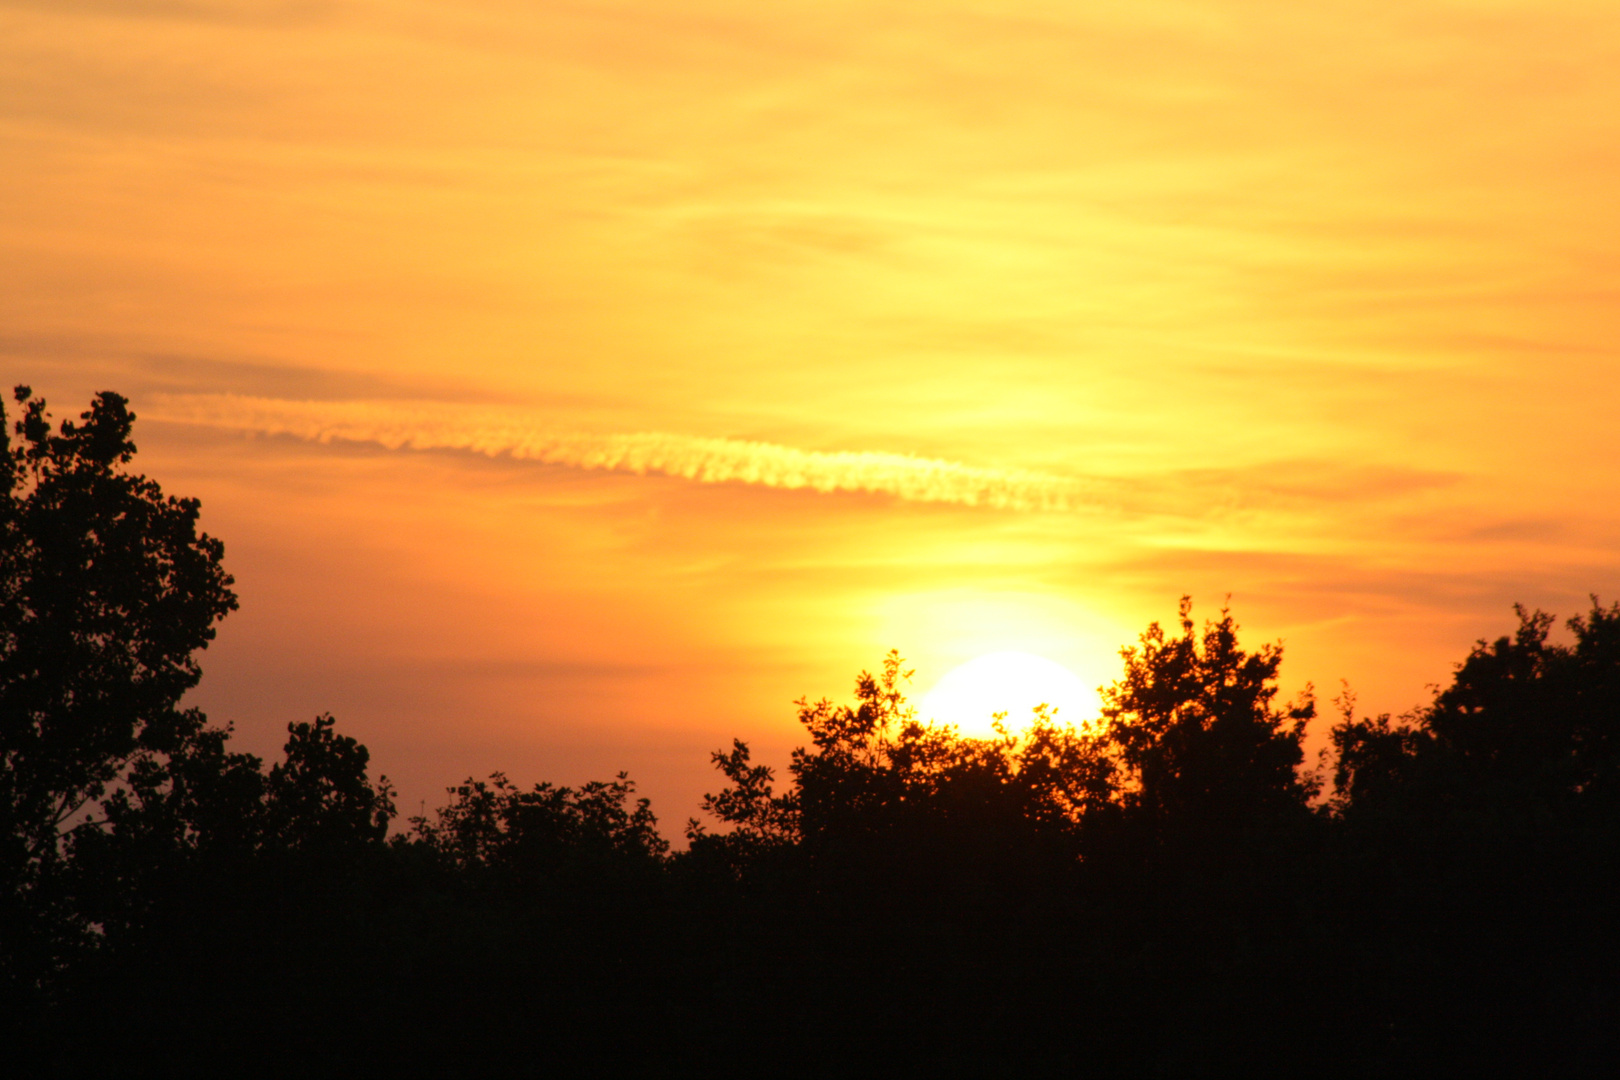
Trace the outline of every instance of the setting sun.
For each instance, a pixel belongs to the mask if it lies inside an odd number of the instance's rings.
[[[1006,713],[1006,729],[1015,732],[1027,726],[1036,707],[1045,703],[1055,709],[1059,720],[1080,724],[1095,718],[1100,704],[1097,692],[1066,667],[1042,656],[1016,651],[1000,651],[978,657],[947,672],[921,700],[918,706],[918,719],[929,723],[954,725],[966,736],[984,736],[992,733],[993,714]]]

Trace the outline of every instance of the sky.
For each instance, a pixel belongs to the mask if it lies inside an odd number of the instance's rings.
[[[1511,631],[1515,601],[1567,615],[1620,595],[1617,330],[1620,323],[1620,6],[1555,0],[1095,3],[409,0],[0,0],[0,360],[67,417],[105,388],[132,399],[140,470],[201,503],[240,592],[191,698],[255,753],[275,755],[289,723],[331,710],[418,813],[469,774],[576,783],[628,770],[672,834],[717,785],[707,755],[739,736],[779,766],[798,739],[795,698],[847,700],[855,674],[900,649],[919,698],[957,664],[1008,649],[1056,660],[1094,687],[1120,676],[1119,649],[1189,593],[1201,618],[1229,603],[1248,644],[1282,641],[1284,695],[1313,682],[1325,704],[1347,680],[1365,713],[1418,706],[1478,639]]]

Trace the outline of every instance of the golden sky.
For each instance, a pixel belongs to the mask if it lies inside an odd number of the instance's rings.
[[[1251,642],[1284,639],[1286,691],[1351,681],[1367,709],[1415,705],[1479,636],[1507,630],[1514,600],[1571,614],[1591,592],[1620,596],[1617,332],[1620,316],[1620,5],[1546,0],[1123,3],[549,2],[516,0],[0,0],[0,349],[12,382],[29,382],[67,416],[104,388],[133,398],[141,466],[174,493],[199,496],[243,597],[209,654],[198,701],[258,752],[274,752],[285,724],[330,708],[417,805],[471,772],[572,782],[629,768],[673,828],[711,787],[706,752],[741,734],[778,762],[796,737],[792,698],[846,695],[854,672],[897,646],[918,668],[916,692],[977,654],[1015,648],[1059,660],[1094,685],[1117,675],[1116,650],[1188,592],[1211,615],[1228,593]]]

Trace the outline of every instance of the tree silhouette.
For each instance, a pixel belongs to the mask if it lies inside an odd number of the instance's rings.
[[[1397,722],[1387,716],[1357,720],[1348,713],[1335,728],[1337,802],[1341,813],[1354,817],[1415,813],[1496,829],[1506,828],[1505,814],[1524,827],[1596,808],[1610,814],[1620,798],[1620,604],[1605,607],[1593,598],[1591,612],[1566,621],[1574,644],[1550,643],[1553,615],[1516,606],[1520,623],[1514,635],[1479,641],[1432,703]]]
[[[276,843],[291,850],[326,849],[381,843],[395,811],[391,788],[385,776],[374,786],[368,778],[369,751],[352,737],[336,735],[334,718],[328,713],[309,723],[290,724],[284,762],[272,766],[266,782],[268,828]]]
[[[1108,741],[1116,749],[1124,771],[1124,804],[1128,816],[1158,842],[1170,840],[1205,843],[1220,837],[1236,838],[1303,816],[1315,788],[1311,777],[1301,775],[1304,729],[1316,710],[1309,686],[1298,701],[1284,708],[1274,707],[1282,646],[1268,644],[1251,653],[1238,645],[1237,625],[1228,610],[1196,632],[1188,596],[1179,606],[1180,637],[1170,637],[1156,621],[1140,637],[1140,645],[1122,650],[1125,676],[1103,692]]]
[[[1553,616],[1519,607],[1515,633],[1478,642],[1431,702],[1400,717],[1355,718],[1350,698],[1331,736],[1336,750],[1332,873],[1338,902],[1350,917],[1336,950],[1350,986],[1387,979],[1377,1010],[1368,1009],[1370,1027],[1404,1032],[1402,1053],[1426,1072],[1455,1067],[1460,1058],[1487,1072],[1539,1059],[1540,1067],[1569,1074],[1613,1058],[1620,986],[1620,926],[1612,899],[1620,885],[1620,800],[1616,800],[1616,737],[1620,732],[1620,611],[1594,600],[1590,613],[1567,621],[1574,644],[1552,643]]]
[[[778,793],[770,767],[754,764],[743,741],[711,757],[730,785],[704,799],[704,808],[725,830],[711,833],[695,820],[688,825],[689,848],[681,867],[804,899],[818,897],[819,917],[840,925],[838,911],[879,910],[902,913],[908,922],[934,912],[931,934],[950,926],[991,926],[1001,910],[1042,903],[1050,882],[1074,874],[1091,825],[1117,819],[1116,764],[1102,735],[1055,723],[1050,708],[1038,709],[1027,731],[1011,734],[999,719],[991,738],[964,738],[954,727],[921,724],[906,699],[905,685],[911,674],[892,650],[877,673],[860,672],[851,704],[801,699],[795,704],[811,743],[792,752],[787,789]],[[828,943],[829,957],[845,946]]]
[[[198,502],[164,496],[157,483],[125,470],[136,449],[130,437],[134,417],[122,396],[102,392],[77,422],[65,421],[53,432],[45,402],[19,386],[14,395],[23,412],[9,435],[0,424],[0,481],[6,488],[0,512],[0,909],[0,962],[11,966],[13,945],[46,933],[71,936],[77,923],[62,908],[59,877],[71,835],[105,824],[104,797],[123,783],[153,785],[176,755],[186,757],[206,729],[201,713],[177,705],[201,675],[194,654],[213,640],[215,623],[237,605],[218,541],[197,531]]]
[[[629,865],[658,866],[668,849],[646,798],[627,805],[636,785],[621,772],[614,781],[591,781],[576,789],[542,782],[526,792],[509,781],[503,773],[494,773],[487,782],[470,779],[449,791],[454,799],[433,818],[412,818],[415,837],[458,867],[523,879],[560,872]]]
[[[711,762],[731,783],[718,794],[704,794],[702,810],[730,828],[726,832],[712,833],[696,818],[687,820],[688,863],[701,863],[736,880],[780,853],[792,849],[801,839],[799,801],[796,789],[779,795],[774,790],[774,770],[769,766],[752,764],[750,747],[740,740],[734,740],[731,752],[713,751]]]
[[[102,393],[79,421],[52,428],[42,402],[20,387],[21,420],[0,441],[8,491],[0,516],[0,1013],[8,1065],[41,1075],[515,1071],[750,1074],[772,1060],[809,1074],[1190,1075],[1319,1071],[1333,1075],[1608,1074],[1620,1046],[1620,605],[1593,605],[1555,642],[1551,615],[1520,609],[1517,632],[1477,644],[1429,703],[1401,717],[1355,718],[1353,695],[1341,697],[1332,800],[1317,807],[1301,744],[1315,701],[1278,702],[1281,645],[1245,650],[1229,610],[1197,627],[1186,597],[1169,632],[1155,623],[1128,649],[1097,724],[1061,724],[1043,707],[1026,730],[976,738],[916,720],[898,652],[856,678],[850,702],[796,701],[807,737],[780,778],[739,740],[711,757],[724,780],[674,855],[629,779],[521,788],[500,772],[450,788],[448,804],[387,840],[393,791],[329,715],[289,725],[283,758],[268,767],[178,701],[198,679],[197,654],[235,602],[218,543],[197,531],[197,506],[128,471],[132,417],[122,397]]]
[[[258,757],[228,749],[229,729],[210,727],[202,712],[178,704],[201,677],[196,654],[214,638],[215,624],[237,605],[220,542],[197,530],[198,501],[165,496],[156,482],[131,472],[133,415],[120,395],[102,392],[82,416],[53,430],[45,403],[20,386],[14,395],[23,412],[9,433],[0,427],[0,469],[7,495],[0,507],[0,895],[0,976],[15,1000],[37,1002],[65,966],[93,952],[119,951],[200,897],[243,875],[250,861],[282,854],[379,848],[393,809],[386,777],[374,786],[367,777],[368,752],[353,739],[337,735],[330,716],[290,726],[285,759],[266,773]]]

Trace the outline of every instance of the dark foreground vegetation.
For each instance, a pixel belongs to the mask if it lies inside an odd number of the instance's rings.
[[[397,826],[387,781],[369,779],[367,752],[324,717],[290,726],[284,759],[267,768],[178,701],[200,678],[195,656],[236,603],[217,542],[196,532],[197,508],[129,472],[131,418],[121,397],[102,394],[79,422],[51,427],[41,404],[19,388],[20,418],[4,447],[0,603],[0,982],[5,1060],[22,1076],[435,1075],[1201,1076],[1609,1075],[1620,1054],[1620,607],[1594,606],[1555,644],[1549,615],[1523,611],[1515,635],[1479,644],[1430,703],[1401,718],[1358,718],[1343,697],[1331,760],[1307,770],[1300,742],[1314,702],[1277,700],[1278,647],[1242,648],[1232,618],[1151,627],[1130,650],[1095,730],[1043,720],[1021,737],[971,741],[913,722],[898,657],[858,679],[852,704],[800,703],[808,742],[779,777],[738,744],[714,757],[724,783],[674,854],[627,778],[570,788],[468,780],[436,814]]]

